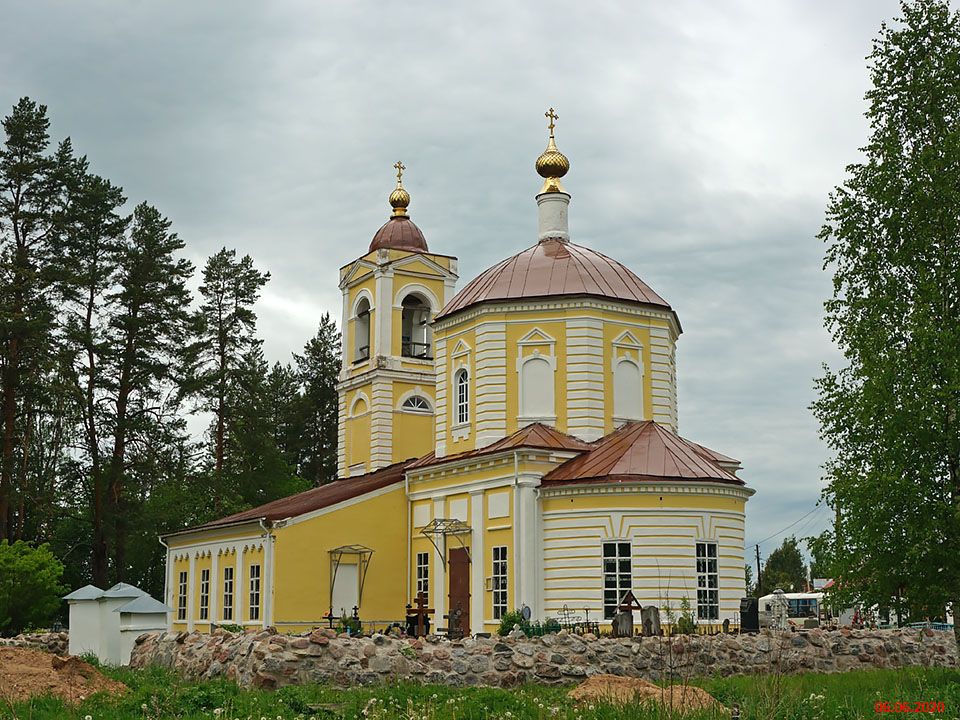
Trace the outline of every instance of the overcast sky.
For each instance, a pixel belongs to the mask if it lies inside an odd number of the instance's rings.
[[[754,2],[435,2],[8,2],[0,26],[0,104],[4,113],[24,94],[48,105],[55,140],[68,135],[96,172],[123,186],[131,202],[150,201],[172,220],[196,265],[223,245],[248,253],[273,276],[257,309],[269,359],[286,361],[314,332],[323,311],[339,319],[337,268],[364,253],[373,233],[386,220],[395,160],[406,163],[412,215],[433,251],[460,257],[461,287],[484,268],[536,242],[535,159],[545,146],[545,108],[558,109],[557,143],[573,165],[564,183],[571,194],[570,223],[572,239],[624,261],[675,307],[684,327],[678,349],[680,431],[685,436],[743,460],[742,476],[758,493],[748,504],[747,543],[760,541],[813,509],[826,453],[808,408],[821,363],[840,360],[822,326],[822,302],[831,291],[817,234],[828,194],[865,141],[866,55],[881,23],[899,11],[893,0]],[[823,507],[792,528],[805,536],[825,526],[829,513]],[[760,546],[764,556],[779,543],[780,535]]]

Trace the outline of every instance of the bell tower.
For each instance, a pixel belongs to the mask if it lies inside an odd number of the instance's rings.
[[[394,166],[397,175],[396,186],[388,198],[393,214],[374,236],[365,255],[339,269],[342,298],[342,366],[338,386],[338,476],[342,478],[367,473],[408,458],[421,456],[433,450],[433,425],[438,392],[434,362],[432,319],[452,297],[458,275],[455,257],[430,253],[423,233],[407,214],[411,196],[403,186],[404,165],[398,161]]]

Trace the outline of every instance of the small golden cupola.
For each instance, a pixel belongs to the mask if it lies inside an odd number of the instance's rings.
[[[538,158],[536,162],[537,173],[544,178],[544,182],[540,193],[565,192],[560,182],[561,178],[565,176],[571,166],[568,159],[556,146],[554,133],[555,121],[560,118],[551,107],[545,114],[549,121],[549,138],[547,148]]]
[[[406,168],[400,160],[392,166],[396,169],[397,181],[396,187],[390,194],[388,200],[393,210],[392,216],[377,232],[372,239],[368,252],[380,249],[396,249],[414,252],[428,252],[428,247],[423,233],[410,219],[407,212],[410,202],[410,193],[403,187],[402,180],[403,172]]]
[[[548,118],[549,138],[547,148],[538,158],[535,166],[538,174],[544,178],[544,183],[536,198],[538,205],[538,236],[540,241],[549,240],[569,241],[568,218],[568,208],[571,197],[561,185],[560,180],[568,172],[570,165],[568,158],[557,149],[554,134],[555,122],[559,117],[552,107],[544,115]]]

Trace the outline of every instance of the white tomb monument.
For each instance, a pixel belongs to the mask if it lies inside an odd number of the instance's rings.
[[[93,654],[105,665],[125,665],[129,663],[130,655],[137,636],[145,632],[166,630],[171,608],[156,600],[137,587],[124,583],[119,583],[106,591],[91,585],[79,589],[64,597],[69,602],[69,641],[68,650],[71,655]]]

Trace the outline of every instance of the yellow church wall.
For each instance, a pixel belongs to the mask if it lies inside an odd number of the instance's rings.
[[[372,393],[372,385],[367,383],[346,393],[346,416],[344,420],[344,425],[346,444],[347,469],[362,465],[365,470],[369,470],[371,435],[371,409],[370,404]]]
[[[567,348],[566,323],[562,321],[550,321],[545,318],[556,314],[556,310],[548,313],[517,313],[512,315],[506,327],[506,434],[511,434],[522,427],[520,421],[520,378],[517,368],[518,359],[532,356],[538,351],[543,357],[555,357],[555,369],[553,376],[555,422],[549,423],[565,433],[567,428],[567,405],[566,398],[567,376]],[[552,338],[552,342],[545,340],[519,345],[520,340],[536,330]]]
[[[346,350],[347,364],[345,369],[348,376],[356,375],[369,369],[370,362],[356,361],[356,322],[353,318],[353,310],[359,296],[365,291],[368,295],[371,304],[370,329],[370,358],[374,356],[374,348],[377,318],[381,309],[376,306],[376,280],[371,271],[361,282],[350,287],[348,291],[347,326],[343,333]]]
[[[372,493],[359,500],[346,501],[313,517],[308,516],[275,530],[274,569],[275,587],[280,589],[274,596],[274,623],[286,633],[322,624],[322,617],[329,609],[331,586],[331,562],[329,550],[346,545],[361,545],[374,549],[360,600],[360,615],[365,620],[397,620],[403,617],[406,591],[407,537],[407,505],[402,482],[385,490]]]
[[[703,493],[637,492],[598,493],[572,496],[550,496],[561,490],[547,490],[543,502],[544,608],[546,616],[556,615],[564,604],[579,611],[586,608],[599,617],[603,613],[602,545],[605,540],[631,541],[632,587],[641,604],[654,604],[661,608],[669,603],[675,610],[685,595],[690,601],[695,613],[697,608],[696,542],[716,542],[718,551],[719,621],[729,618],[733,623],[738,620],[739,600],[744,593],[743,557],[745,493],[735,489],[728,494],[717,493],[715,488],[707,488]]]
[[[397,462],[415,457],[421,457],[434,449],[434,417],[433,413],[420,413],[402,410],[403,397],[409,393],[416,393],[427,399],[431,407],[435,407],[434,386],[421,383],[393,382],[393,427],[392,431],[393,453],[393,461]]]

